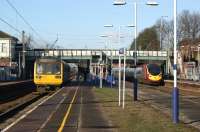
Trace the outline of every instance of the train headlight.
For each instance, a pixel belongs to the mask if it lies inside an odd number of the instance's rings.
[[[41,79],[43,77],[41,76],[36,76],[37,79]]]
[[[61,76],[55,76],[56,79],[61,79]]]

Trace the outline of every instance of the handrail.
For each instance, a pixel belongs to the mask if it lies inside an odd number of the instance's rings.
[[[119,55],[119,51],[118,50],[101,50],[95,49],[97,50],[81,49],[58,49],[60,50],[54,49],[44,50],[40,49],[42,50],[28,50],[26,54],[28,56],[56,56],[60,55],[65,56],[86,56],[97,55],[101,53],[103,51],[103,53],[107,55],[107,56],[111,56],[111,52],[112,52],[112,56],[114,56],[114,57]],[[140,57],[166,57],[168,56],[168,52],[166,51],[137,51],[137,56]],[[127,56],[134,56],[135,51],[131,50],[127,50]]]

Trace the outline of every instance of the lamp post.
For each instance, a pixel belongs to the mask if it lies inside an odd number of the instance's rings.
[[[134,89],[134,94],[133,92],[134,96],[134,101],[137,101],[138,99],[138,84],[136,72],[137,62],[137,4],[138,3],[134,2],[134,6],[135,12],[134,10],[135,14],[135,20],[134,18],[135,22],[135,36],[134,34],[135,39],[134,37],[135,43],[134,48],[135,52],[134,57],[134,69],[135,67],[134,75],[134,79],[133,83]]]
[[[174,71],[173,69],[174,77],[174,81],[173,96],[173,121],[174,123],[178,123],[179,121],[179,91],[177,87],[177,61],[176,63],[177,57],[177,17],[176,19],[177,11],[177,0],[174,0],[174,65],[173,67]]]
[[[111,82],[110,85],[112,89],[113,78],[112,73],[113,57],[112,50],[113,50],[112,45],[110,41],[110,40],[108,40],[109,42],[108,46],[110,43],[111,49],[111,80],[110,80]],[[103,26],[107,28],[111,28],[114,26],[111,24],[107,24]],[[109,37],[113,36],[111,35],[105,35],[100,37],[107,37],[109,39]]]
[[[137,2],[134,2],[134,7],[135,19],[134,17],[135,25],[135,33],[134,38],[135,42],[134,51],[135,49],[134,60],[134,66],[136,70],[137,62]],[[138,95],[137,91],[138,87],[137,89],[137,79],[136,72],[134,72],[134,101],[137,101],[137,93]],[[121,6],[119,5],[124,5],[126,4],[125,0],[115,0],[113,4],[114,5]],[[153,1],[147,1],[146,5],[153,6],[158,6],[159,4],[157,2]]]
[[[118,93],[119,107],[121,104],[121,57],[122,51],[119,50],[119,57],[118,64],[119,62],[118,69],[119,67],[118,80]],[[119,33],[118,37],[119,41],[118,39],[119,43],[119,47],[121,43],[120,35],[121,37],[120,33],[121,35],[121,26],[119,26]]]
[[[102,67],[103,65],[102,60],[102,56],[103,52],[101,50],[100,62],[99,61],[100,69],[100,88],[102,88],[102,85],[103,81],[102,83],[103,75]]]
[[[120,49],[119,52],[119,64],[118,68],[119,68],[118,78],[118,82],[119,96],[119,107],[121,104],[121,54],[124,54],[124,71],[123,86],[123,109],[124,107],[124,103],[125,95],[124,97],[125,93],[125,69],[126,59],[124,49]],[[121,38],[121,28],[122,26],[119,26],[119,33],[118,38],[119,44],[120,46]],[[123,26],[125,27],[136,27],[133,25],[126,25],[128,26]]]
[[[118,69],[119,67],[118,80],[118,93],[119,107],[121,104],[121,55],[119,51],[119,64]]]
[[[21,56],[19,51],[19,53],[18,56],[19,54],[18,59],[18,78],[22,77],[21,76]]]
[[[108,53],[107,49],[108,51],[107,44],[108,46],[107,42],[108,44],[107,40],[106,42],[97,42],[100,43],[104,43],[105,48],[101,50],[105,50],[106,57],[105,60],[106,58],[104,67],[106,68],[105,70],[106,74],[105,72],[105,77],[104,77],[106,80],[108,73],[107,68],[108,70],[107,65],[108,62],[107,51]],[[102,35],[99,37],[107,37],[107,35]]]
[[[23,79],[26,79],[26,66],[25,53],[25,33],[26,32],[22,31],[22,47],[23,45],[22,50],[23,50],[22,53],[23,51],[22,62],[22,67],[23,71],[22,69],[23,73]]]
[[[124,72],[126,72],[125,67],[126,69],[126,48],[123,49],[124,51],[123,50],[124,54],[124,63],[123,76],[123,102],[122,107],[124,110],[125,104],[125,77],[126,73]]]
[[[23,53],[24,54],[28,51],[18,51],[18,78],[22,77],[21,76],[22,70],[22,62],[21,58],[23,57]]]
[[[200,55],[199,55],[200,43],[198,46],[198,77],[199,75],[198,79],[200,80],[200,63],[199,65],[200,61]]]
[[[107,67],[108,59],[106,55],[106,78],[107,80],[108,70],[107,72],[108,68]],[[110,35],[101,35],[100,37],[108,38],[112,36]],[[112,54],[111,56],[111,68],[112,66]],[[109,46],[109,42],[106,41],[106,45],[107,43]],[[112,83],[111,86],[112,88]]]

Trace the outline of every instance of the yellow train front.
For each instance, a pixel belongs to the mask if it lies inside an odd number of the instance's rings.
[[[53,88],[53,89],[61,87],[64,83],[69,82],[71,79],[72,81],[73,76],[75,76],[75,70],[71,68],[69,64],[67,64],[64,62],[60,60],[56,59],[39,59],[35,61],[34,68],[34,82],[37,87],[37,89],[38,91],[51,89]]]

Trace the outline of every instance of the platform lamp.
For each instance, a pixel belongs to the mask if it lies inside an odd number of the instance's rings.
[[[134,2],[134,10],[135,16],[134,14],[135,18],[134,17],[135,25],[135,33],[134,38],[135,42],[134,51],[135,49],[134,60],[134,66],[136,70],[137,62],[137,2]],[[137,101],[137,96],[138,92],[136,91],[138,91],[137,84],[137,79],[136,72],[134,72],[134,83],[133,81],[134,85],[134,101]],[[114,5],[118,6],[125,5],[126,3],[126,1],[124,0],[115,0],[113,4]],[[152,0],[148,0],[150,1],[147,1],[146,5],[151,6],[157,6],[159,5],[156,1]]]
[[[112,50],[113,50],[111,42],[110,44],[110,39],[109,41],[108,39],[108,45],[111,45],[111,52],[110,51],[111,55],[111,77],[110,75],[111,79],[110,82],[111,80],[110,84],[111,89],[112,87],[113,78],[112,73],[112,69],[113,59]],[[107,24],[103,26],[106,28],[111,28],[114,26],[111,24]],[[101,37],[107,37],[109,39],[109,37],[112,37],[112,35],[105,35]]]
[[[119,71],[118,76],[118,88],[119,102],[119,107],[121,104],[121,54],[125,55],[124,56],[124,68],[123,72],[124,70],[123,79],[123,93],[122,95],[123,99],[122,106],[124,109],[125,95],[125,73],[126,59],[125,49],[124,48],[120,48],[122,49],[119,49],[119,59],[118,63],[119,61],[119,67],[118,65],[119,70],[118,73]],[[130,27],[135,27],[133,24],[131,25],[120,25],[119,28],[118,35],[119,33],[118,37],[119,45],[120,47],[121,43],[120,44],[122,36],[121,35],[121,27],[127,27],[132,28]]]

